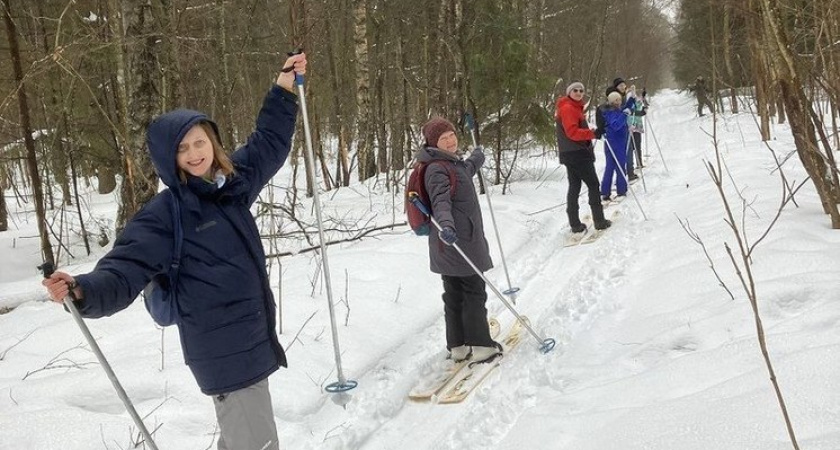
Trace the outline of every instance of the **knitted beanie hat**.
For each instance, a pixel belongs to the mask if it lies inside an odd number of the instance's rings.
[[[437,147],[440,136],[449,131],[456,132],[456,130],[453,124],[447,120],[441,117],[434,117],[422,126],[422,132],[427,145]]]
[[[572,90],[575,89],[585,90],[583,83],[582,83],[578,81],[571,83],[566,89],[566,94],[567,96],[571,94]]]

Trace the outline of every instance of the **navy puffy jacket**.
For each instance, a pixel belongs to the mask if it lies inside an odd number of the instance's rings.
[[[221,188],[189,175],[187,183],[180,183],[176,163],[177,146],[193,125],[209,118],[198,111],[176,110],[158,117],[149,126],[146,140],[159,177],[180,200],[184,241],[178,287],[178,299],[181,315],[179,330],[184,356],[202,391],[209,395],[225,393],[249,386],[264,379],[287,362],[275,332],[276,309],[265,267],[265,257],[255,222],[249,209],[264,186],[280,168],[288,156],[298,108],[296,96],[275,85],[268,93],[257,118],[256,129],[243,147],[230,155],[236,171]],[[99,261],[93,272],[75,277],[85,295],[78,307],[83,316],[92,318],[111,315],[131,304],[152,277],[168,268],[172,257],[174,233],[169,194],[162,192],[150,200],[131,220],[116,241],[112,250]]]

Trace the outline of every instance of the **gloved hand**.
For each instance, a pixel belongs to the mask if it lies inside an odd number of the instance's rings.
[[[477,146],[475,146],[472,151],[474,153],[479,153],[483,155],[484,153],[484,151],[483,146],[479,145]]]
[[[442,241],[446,244],[451,246],[457,242],[457,235],[455,229],[451,227],[447,226],[443,227],[439,233],[439,237],[441,241]]]
[[[625,108],[622,112],[626,115],[630,116],[631,112],[629,108]]]

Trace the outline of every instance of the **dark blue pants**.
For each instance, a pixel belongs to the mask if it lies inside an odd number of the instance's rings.
[[[627,181],[622,174],[626,167],[626,146],[627,142],[614,142],[607,139],[605,142],[605,153],[606,163],[604,175],[601,184],[601,194],[603,198],[611,195],[611,190],[613,183],[615,178],[616,191],[618,195],[626,195],[627,189]],[[616,163],[616,158],[618,161],[618,166]]]

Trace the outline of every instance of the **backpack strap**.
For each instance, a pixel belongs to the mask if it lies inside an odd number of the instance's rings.
[[[174,235],[174,250],[171,264],[169,272],[172,283],[177,283],[178,275],[180,267],[180,261],[182,254],[183,231],[180,214],[179,202],[176,195],[170,190],[172,211]]]

